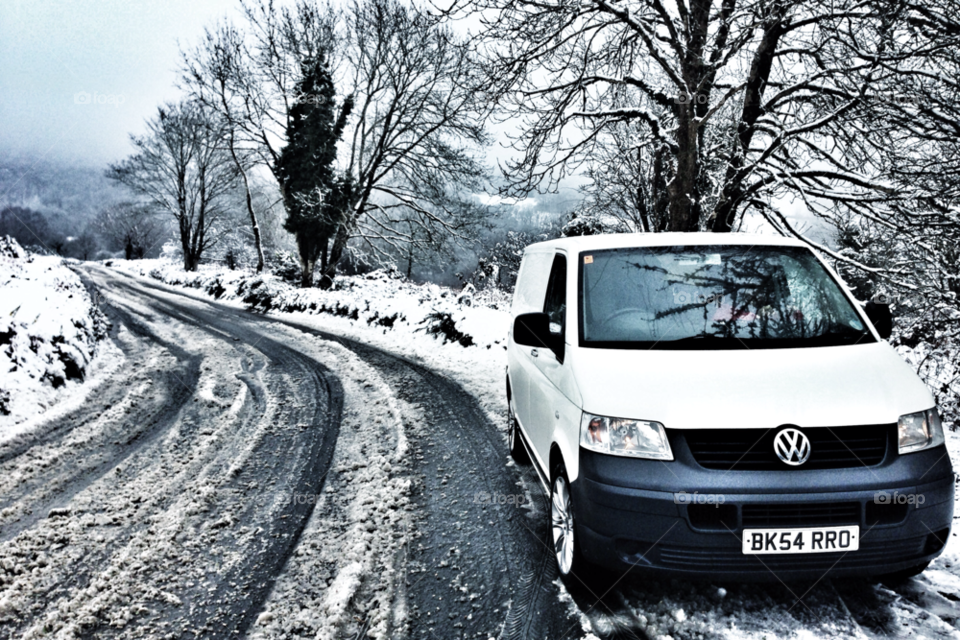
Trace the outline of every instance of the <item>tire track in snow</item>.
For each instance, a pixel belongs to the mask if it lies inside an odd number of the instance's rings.
[[[256,441],[246,454],[251,463],[229,470],[227,481],[217,488],[223,492],[237,491],[254,484],[276,486],[279,480],[290,494],[315,494],[322,490],[339,431],[342,394],[339,382],[326,367],[275,341],[259,331],[224,320],[225,314],[205,305],[189,308],[167,299],[154,305],[168,316],[210,333],[224,333],[254,347],[284,369],[284,382],[294,379],[300,385],[298,397],[288,397],[282,404],[295,404],[285,419],[295,427],[293,439],[283,431],[268,429],[259,433]],[[239,522],[259,524],[258,535],[247,543],[234,562],[222,568],[213,588],[195,592],[191,599],[181,599],[189,608],[188,618],[195,632],[220,636],[243,634],[254,621],[277,576],[295,546],[313,508],[313,504],[289,500],[269,505],[269,517],[263,517],[263,505],[253,500],[242,500],[238,511],[227,513],[228,525],[216,513],[207,516],[218,528]],[[162,616],[167,622],[178,619],[177,604]],[[274,388],[268,391],[275,397],[282,397],[286,390]],[[262,389],[253,396],[263,396],[267,389]]]
[[[149,379],[152,395],[160,401],[145,406],[130,397],[138,395],[129,385],[112,387],[106,391],[106,398],[99,398],[99,406],[71,417],[47,432],[28,439],[0,460],[0,466],[9,464],[28,451],[38,449],[41,445],[63,439],[84,427],[91,428],[90,436],[62,451],[34,475],[20,478],[17,487],[11,491],[4,491],[0,506],[0,513],[17,503],[29,504],[30,511],[12,523],[0,526],[0,542],[11,539],[43,518],[53,509],[65,507],[74,495],[84,490],[141,449],[155,442],[160,435],[176,423],[184,406],[196,389],[199,373],[200,359],[162,340],[131,320],[127,314],[118,313],[127,327],[135,327],[138,335],[175,356],[175,365],[160,371]],[[114,423],[115,429],[98,428],[102,415],[118,404],[126,409]],[[130,361],[137,363],[129,354]]]
[[[119,400],[142,379],[160,373],[152,350],[162,350],[168,360],[180,346],[199,367],[196,381],[159,390],[175,419],[144,438],[121,441],[118,456],[106,457],[97,464],[97,474],[54,498],[68,505],[61,516],[24,523],[16,536],[0,543],[0,637],[28,637],[55,633],[62,637],[156,637],[193,631],[216,636],[241,634],[248,627],[297,540],[313,506],[282,499],[284,490],[316,490],[336,441],[339,408],[337,383],[324,368],[292,348],[262,335],[257,319],[180,303],[133,286],[132,281],[92,267],[87,273],[127,317],[117,317],[142,357],[130,360],[143,366],[116,372],[104,401]],[[91,414],[79,422],[66,418],[7,458],[6,467],[32,474],[29,458],[40,449],[61,447],[85,425],[94,430],[89,439],[94,449],[115,432],[130,434],[150,421],[146,412],[142,424],[130,425],[126,411],[99,421],[105,407],[94,399],[82,408]],[[134,332],[139,324],[166,342],[162,345]],[[45,484],[41,473],[35,487],[60,490],[56,482]],[[175,389],[182,389],[183,402],[177,401]]]
[[[577,626],[558,600],[558,588],[553,581],[553,561],[546,543],[549,534],[542,510],[531,518],[528,508],[502,502],[497,498],[524,495],[517,468],[509,465],[506,444],[475,399],[455,383],[418,364],[361,343],[287,321],[271,319],[341,345],[378,370],[400,399],[421,410],[423,422],[409,434],[411,451],[421,483],[413,498],[421,518],[418,540],[410,545],[406,585],[409,607],[409,638],[559,638]]]

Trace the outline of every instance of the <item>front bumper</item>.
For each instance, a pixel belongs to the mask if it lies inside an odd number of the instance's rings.
[[[579,543],[586,559],[615,571],[639,570],[690,579],[729,579],[741,581],[818,580],[826,576],[835,577],[881,575],[911,568],[935,558],[942,550],[949,534],[954,508],[954,474],[944,447],[902,456],[892,455],[882,464],[868,468],[821,471],[709,471],[698,466],[681,446],[673,463],[613,457],[580,449],[580,476],[571,485]],[[860,525],[860,547],[857,551],[782,555],[752,555],[742,553],[741,536],[744,528],[798,528],[841,524]],[[877,507],[877,492],[906,502]]]

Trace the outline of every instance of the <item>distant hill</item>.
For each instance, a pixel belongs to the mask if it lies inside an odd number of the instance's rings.
[[[42,213],[52,229],[66,236],[78,235],[104,206],[122,199],[125,193],[104,177],[105,166],[70,164],[41,159],[22,157],[16,158],[0,157],[0,209],[10,206],[23,207]]]

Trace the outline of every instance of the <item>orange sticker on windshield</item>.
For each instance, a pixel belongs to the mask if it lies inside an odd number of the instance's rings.
[[[592,264],[593,262],[593,256],[589,255],[585,256],[584,257],[584,261],[583,259],[584,264]]]

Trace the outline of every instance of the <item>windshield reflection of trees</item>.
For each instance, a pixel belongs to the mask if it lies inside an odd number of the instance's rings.
[[[644,272],[643,280],[660,282],[659,294],[667,297],[678,286],[695,289],[698,294],[691,295],[689,302],[671,305],[656,305],[654,320],[671,322],[678,337],[702,337],[765,339],[802,339],[831,333],[837,322],[825,291],[823,278],[802,278],[810,272],[793,259],[794,285],[807,289],[801,297],[791,291],[785,267],[778,256],[749,251],[739,254],[725,254],[720,264],[706,264],[706,255],[683,253],[701,263],[691,271],[681,275],[654,264],[635,262],[627,263]],[[667,326],[661,326],[660,337],[669,338],[663,331]]]

